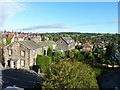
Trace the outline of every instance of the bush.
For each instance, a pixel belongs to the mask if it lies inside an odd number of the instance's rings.
[[[46,56],[42,55],[37,55],[36,62],[36,63],[40,68],[42,73],[45,72],[47,67],[52,61],[51,57]]]
[[[47,55],[50,57],[52,57],[52,48],[49,47],[47,51]]]

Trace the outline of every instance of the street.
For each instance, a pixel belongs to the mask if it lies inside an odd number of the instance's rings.
[[[3,80],[2,88],[5,88],[7,86],[13,86],[14,85],[18,87],[25,88],[33,88],[36,84],[40,84],[42,82],[43,78],[34,73],[32,73],[28,71],[19,69],[20,70],[14,69],[5,69],[7,70],[3,70],[2,73],[2,82]]]

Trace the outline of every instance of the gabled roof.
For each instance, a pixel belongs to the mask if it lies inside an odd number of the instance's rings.
[[[72,43],[75,43],[73,39],[70,37],[61,37],[68,45]]]
[[[31,40],[27,40],[25,41],[19,41],[19,43],[23,45],[29,49],[36,49],[41,47],[35,42]]]
[[[37,44],[41,47],[52,45],[57,43],[54,42],[54,41],[42,41]]]
[[[9,33],[7,34],[6,34],[1,35],[5,38],[12,38],[17,34],[13,33]],[[23,34],[18,34],[18,38],[23,38],[27,36]]]
[[[28,37],[26,35],[22,34],[18,34],[18,35],[19,38],[23,38]]]
[[[88,43],[84,43],[83,46],[83,47],[88,48],[92,48],[93,46],[93,45]]]

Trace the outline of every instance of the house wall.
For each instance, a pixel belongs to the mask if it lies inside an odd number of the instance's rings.
[[[57,49],[61,50],[66,51],[68,50],[68,46],[67,43],[60,38],[57,42],[56,44],[57,44],[56,48],[57,46]]]
[[[68,50],[72,50],[75,49],[75,43],[70,43],[72,44],[68,45]]]
[[[35,64],[34,61],[35,63],[35,59],[37,55],[36,56],[36,51],[35,49],[35,53],[34,55],[33,50],[30,50],[22,45],[16,42],[14,42],[10,45],[5,47],[4,49],[4,53],[5,67],[9,66],[8,65],[8,60],[12,59],[10,60],[16,60],[16,68],[26,69],[29,70],[29,66]],[[22,49],[24,52],[25,50],[25,56],[21,56],[20,54],[22,53],[20,53]],[[8,50],[11,49],[12,49],[12,54],[13,55],[9,56]],[[25,62],[25,66],[21,66],[21,60],[24,60]]]

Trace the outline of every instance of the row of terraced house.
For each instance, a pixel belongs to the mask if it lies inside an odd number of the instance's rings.
[[[3,36],[3,42],[6,42],[6,37],[12,37],[12,39],[11,43],[3,47],[2,47],[1,51],[2,51],[1,55],[4,66],[4,67],[8,68],[25,69],[29,70],[33,65],[36,65],[36,58],[38,54],[41,55],[47,55],[47,50],[49,46],[53,46],[51,47],[55,50],[65,51],[75,49],[75,44],[74,40],[70,37],[62,37],[56,42],[48,40],[44,41],[41,41],[41,36],[37,35],[26,35],[14,33],[12,34],[5,34],[1,35]]]

